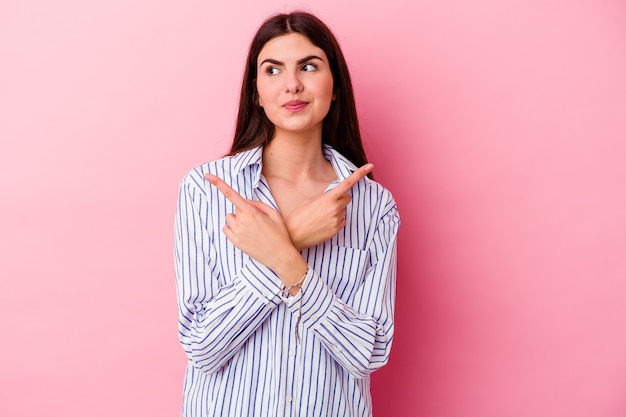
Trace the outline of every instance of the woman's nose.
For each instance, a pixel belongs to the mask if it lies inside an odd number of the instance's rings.
[[[285,79],[285,89],[287,93],[295,94],[296,93],[302,92],[303,88],[303,84],[302,83],[298,72],[292,72],[288,73]]]

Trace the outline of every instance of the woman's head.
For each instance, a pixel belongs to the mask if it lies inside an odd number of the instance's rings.
[[[323,121],[322,140],[336,149],[358,166],[364,164],[366,160],[361,141],[350,75],[344,58],[337,41],[328,27],[316,17],[306,12],[296,12],[288,14],[279,14],[271,17],[263,23],[252,40],[247,58],[241,92],[236,130],[231,154],[268,143],[274,135],[274,126],[267,117],[264,110],[259,104],[259,98],[256,85],[259,65],[258,58],[265,45],[274,38],[284,35],[296,33],[304,36],[325,53],[333,78],[334,99]]]

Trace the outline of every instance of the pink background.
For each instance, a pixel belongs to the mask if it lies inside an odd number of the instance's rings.
[[[5,0],[0,3],[0,231],[0,416],[173,416],[179,413],[185,358],[177,340],[172,244],[174,208],[179,180],[191,167],[225,153],[231,139],[238,91],[247,44],[261,21],[270,13],[304,7],[319,14],[338,34],[352,71],[367,148],[379,180],[394,192],[404,220],[400,235],[396,338],[390,364],[373,376],[375,416],[474,417],[624,417],[626,413],[626,4],[621,0],[486,0],[339,2],[228,1],[217,7],[211,1],[137,0]]]

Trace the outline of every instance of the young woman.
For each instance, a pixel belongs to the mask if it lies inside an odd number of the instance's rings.
[[[184,385],[183,416],[368,416],[372,414],[369,374],[388,362],[393,334],[398,213],[391,193],[371,179],[372,164],[368,164],[362,147],[350,78],[344,58],[333,34],[320,20],[308,13],[299,12],[273,16],[263,23],[251,43],[242,88],[234,143],[228,156],[195,168],[181,182],[176,221],[175,247],[180,339],[189,359]]]

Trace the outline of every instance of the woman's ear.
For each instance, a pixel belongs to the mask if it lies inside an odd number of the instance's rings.
[[[256,77],[253,81],[253,89],[254,87],[253,94],[253,100],[254,104],[262,108],[263,106],[263,105],[258,94],[258,92],[256,86]]]

